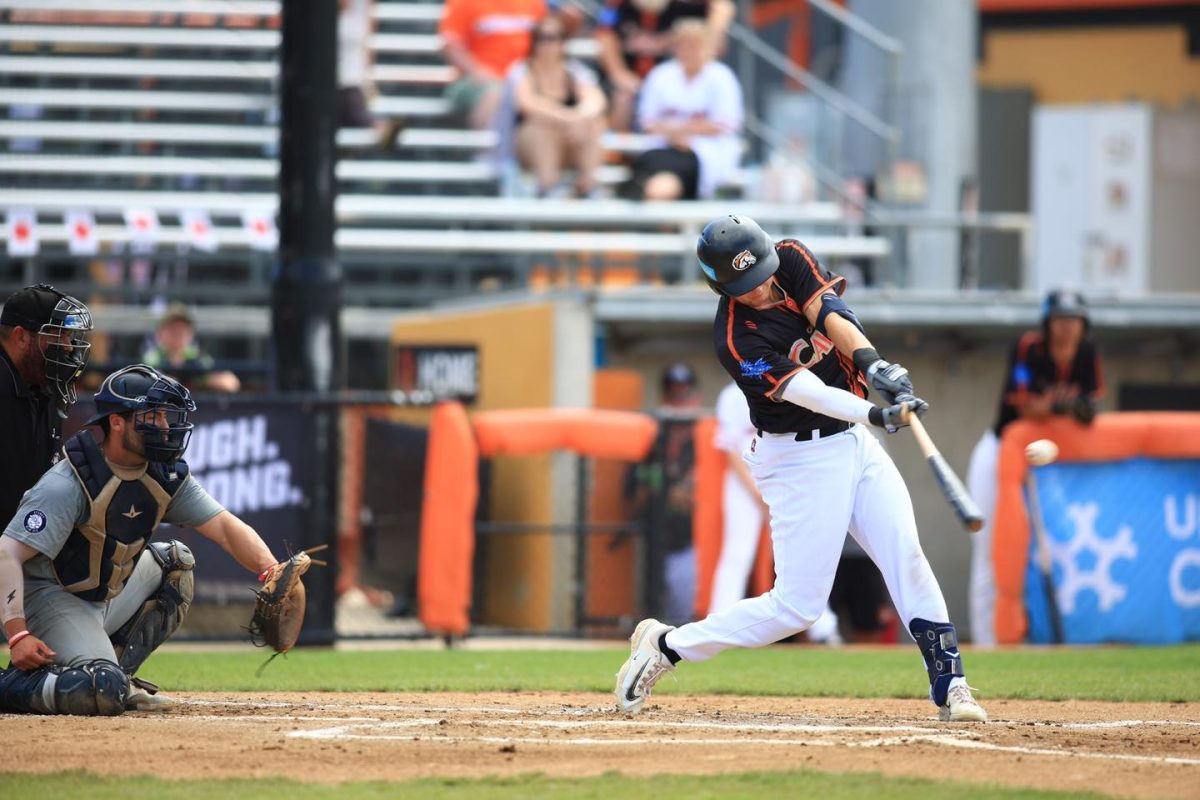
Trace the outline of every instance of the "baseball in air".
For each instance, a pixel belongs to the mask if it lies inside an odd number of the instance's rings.
[[[1058,446],[1052,441],[1047,439],[1041,439],[1030,443],[1025,449],[1025,455],[1028,463],[1034,466],[1043,466],[1054,462],[1058,456],[1059,450]]]

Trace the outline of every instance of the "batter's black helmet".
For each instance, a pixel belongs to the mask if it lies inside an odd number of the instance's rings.
[[[1089,316],[1086,302],[1082,294],[1073,290],[1059,289],[1050,292],[1045,298],[1042,308],[1042,314],[1044,322],[1052,317],[1071,317],[1083,319],[1087,323]]]
[[[734,297],[751,291],[769,279],[778,270],[779,260],[773,241],[754,220],[744,216],[730,215],[712,220],[703,230],[697,242],[697,255],[709,286],[718,293]]]
[[[187,388],[174,379],[145,364],[135,364],[121,369],[109,375],[94,396],[97,412],[86,424],[95,426],[112,414],[133,413],[134,429],[143,435],[145,455],[148,460],[168,464],[178,460],[187,448],[194,425],[187,420],[188,414],[197,408]]]

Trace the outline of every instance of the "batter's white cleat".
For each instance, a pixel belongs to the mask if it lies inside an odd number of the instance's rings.
[[[675,669],[669,658],[659,650],[659,638],[675,628],[653,619],[647,619],[640,622],[631,637],[631,654],[616,675],[615,697],[618,710],[626,713],[635,714],[641,712],[645,700],[650,694],[653,687],[664,674]]]
[[[988,718],[986,712],[978,702],[972,696],[970,687],[962,684],[949,689],[946,704],[939,708],[939,720],[944,721],[963,721],[986,722]]]

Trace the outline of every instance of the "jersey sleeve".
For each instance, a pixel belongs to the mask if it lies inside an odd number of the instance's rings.
[[[1033,380],[1033,371],[1028,360],[1032,342],[1030,335],[1026,334],[1014,344],[1010,352],[1005,375],[1005,385],[1003,393],[1006,402],[1015,405],[1023,403],[1028,397]]]
[[[782,390],[790,378],[803,369],[784,354],[774,350],[768,342],[743,320],[739,324],[736,301],[729,297],[718,315],[714,327],[714,338],[717,355],[722,365],[733,379],[748,395],[757,394],[782,403]]]
[[[198,527],[211,519],[225,509],[190,474],[174,495],[163,519],[166,522],[179,527],[192,528]]]
[[[782,240],[777,247],[781,268],[777,273],[785,290],[798,304],[802,313],[825,292],[832,291],[841,296],[845,290],[845,278],[835,274],[821,266],[815,255],[801,242],[794,240]]]
[[[63,461],[48,470],[37,483],[25,493],[15,515],[4,530],[4,534],[34,549],[51,559],[56,557],[76,526],[86,521],[88,505],[82,487],[71,471],[67,462]]]

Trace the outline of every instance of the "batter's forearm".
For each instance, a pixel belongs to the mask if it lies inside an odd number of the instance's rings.
[[[846,421],[867,424],[874,424],[870,417],[871,410],[876,408],[872,403],[847,391],[827,385],[806,369],[792,376],[783,391],[782,398],[787,401],[827,416]]]
[[[825,325],[828,337],[840,352],[851,357],[855,351],[864,348],[874,348],[870,341],[862,331],[847,319],[835,314],[831,314],[825,318]]]

